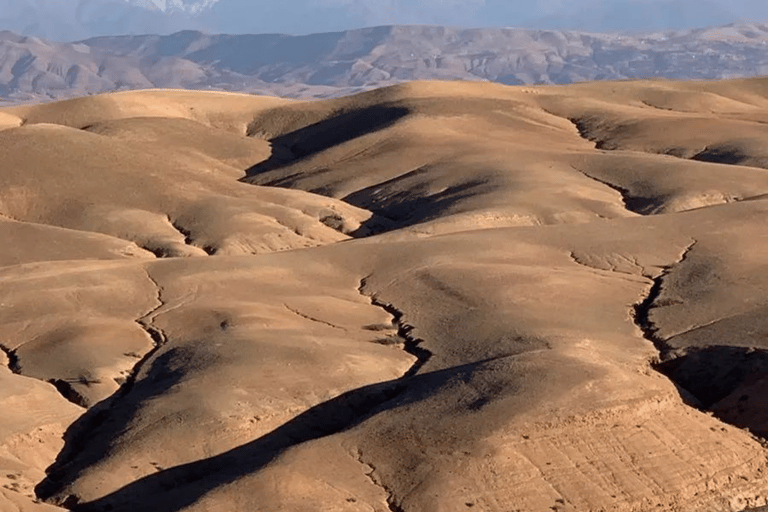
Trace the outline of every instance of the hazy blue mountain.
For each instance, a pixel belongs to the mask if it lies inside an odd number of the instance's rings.
[[[198,31],[183,31],[166,36],[150,35],[97,37],[77,43],[55,43],[0,31],[0,97],[18,101],[68,97],[119,90],[155,87],[224,90],[292,96],[317,96],[338,95],[410,80],[429,79],[466,80],[489,80],[509,84],[540,84],[635,78],[705,79],[768,74],[768,25],[753,23],[701,29],[637,34],[596,33],[556,30],[488,28],[469,29],[435,26],[389,26],[297,36],[276,34],[214,35]]]

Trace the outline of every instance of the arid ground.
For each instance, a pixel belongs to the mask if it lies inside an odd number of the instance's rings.
[[[328,512],[623,511],[733,512],[766,506],[768,499],[768,269],[768,78],[713,82],[637,81],[541,87],[511,87],[490,83],[415,82],[330,100],[307,102],[224,93],[151,90],[0,109],[0,511],[324,511]]]

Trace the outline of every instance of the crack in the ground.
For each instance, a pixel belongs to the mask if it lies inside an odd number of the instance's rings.
[[[660,297],[665,279],[672,271],[676,267],[685,261],[699,241],[693,240],[684,248],[680,256],[675,262],[661,267],[661,273],[654,277],[646,273],[644,268],[635,257],[630,258],[622,255],[623,259],[640,270],[640,275],[618,269],[615,265],[609,264],[607,269],[593,266],[578,257],[574,251],[570,251],[569,256],[574,263],[585,268],[621,275],[637,276],[650,286],[644,298],[631,307],[630,315],[634,323],[642,333],[643,338],[650,342],[658,352],[658,360],[652,364],[653,369],[666,377],[687,393],[690,392],[680,385],[672,375],[663,368],[664,364],[668,362],[673,351],[668,343],[669,339],[658,336],[658,327],[650,318],[651,311],[657,306],[656,302]]]
[[[397,335],[404,340],[403,346],[403,350],[417,359],[410,369],[404,374],[402,378],[410,377],[416,374],[429,360],[433,355],[431,351],[420,346],[424,340],[415,337],[411,334],[415,327],[402,321],[404,313],[391,304],[381,301],[376,294],[368,295],[365,293],[368,277],[362,279],[358,291],[362,295],[370,298],[371,304],[381,308],[393,317],[393,325],[397,327]]]
[[[15,349],[10,349],[4,346],[0,345],[0,349],[5,355],[8,361],[7,366],[8,368],[13,374],[20,375],[20,371],[18,357],[16,353]]]
[[[46,381],[42,379],[35,379],[49,384],[53,386],[62,397],[73,404],[83,408],[88,408],[86,400],[78,393],[74,389],[71,384],[76,383],[96,383],[101,382],[98,380],[90,381],[84,378],[75,380],[59,379],[50,379]],[[19,376],[30,378],[35,378],[24,375],[22,372],[17,351],[23,344],[13,349],[0,345],[0,349],[5,355],[8,361],[7,366],[12,373]]]
[[[153,325],[158,313],[167,304],[163,298],[163,288],[152,276],[147,268],[142,267],[146,277],[152,284],[155,289],[155,303],[149,310],[134,321],[140,327],[144,330],[152,341],[154,346],[144,354],[141,358],[133,367],[118,390],[109,397],[87,411],[83,418],[90,414],[87,431],[93,431],[106,421],[110,415],[109,411],[116,401],[126,396],[133,386],[140,371],[143,367],[167,341],[165,333],[159,328]],[[71,395],[75,398],[83,399],[72,386],[73,382],[58,380],[56,383],[52,382],[63,396]],[[76,507],[79,499],[71,495],[66,501],[56,504],[66,508]],[[79,452],[88,441],[85,437],[79,441],[83,445],[76,449],[65,446],[64,450],[68,449],[74,453]],[[45,480],[36,486],[36,492],[40,498],[39,489],[43,487]],[[71,500],[71,506],[65,502]],[[60,453],[59,459],[63,458]],[[74,403],[78,403],[70,399]]]
[[[135,321],[142,329],[146,331],[157,347],[164,345],[167,340],[165,333],[154,325],[154,321],[158,315],[158,311],[163,308],[166,304],[163,298],[163,288],[151,275],[145,267],[144,270],[146,277],[152,284],[156,291],[155,306]]]
[[[659,298],[661,294],[664,280],[676,266],[681,264],[686,261],[691,252],[697,244],[698,240],[693,240],[684,250],[676,262],[664,266],[661,273],[652,279],[652,285],[645,298],[641,301],[633,306],[632,317],[634,322],[643,333],[643,337],[652,343],[659,353],[660,357],[660,361],[665,361],[669,357],[670,348],[666,339],[658,336],[658,328],[650,318],[651,310],[656,306],[656,302]]]
[[[345,393],[311,408],[264,436],[238,449],[247,451],[256,469],[267,464],[286,450],[302,443],[343,432],[384,410],[408,390],[414,375],[433,354],[417,345],[422,342],[410,334],[414,327],[402,323],[403,313],[389,304],[385,304],[373,297],[371,303],[384,309],[392,315],[405,342],[403,348],[418,359],[401,377],[392,380],[368,385]],[[165,342],[165,333],[153,324],[160,311],[167,311],[163,289],[147,270],[147,277],[157,289],[157,301],[152,309],[136,321],[156,340],[156,347],[138,363],[124,385],[108,399],[88,411],[82,418],[76,432],[70,434],[71,438],[57,460],[59,475],[55,469],[36,489],[39,498],[77,510],[108,510],[116,503],[131,503],[141,499],[144,480],[137,481],[110,495],[90,503],[80,503],[80,497],[73,495],[57,497],[57,492],[62,489],[65,474],[61,468],[66,468],[86,447],[94,442],[92,433],[112,417],[114,406],[131,391],[137,375],[142,368]],[[212,470],[232,464],[227,453],[215,457],[162,471],[155,476],[161,487],[172,487],[182,481],[189,483],[195,481],[206,482],[199,489],[205,489],[229,481],[230,475]],[[391,491],[387,502],[391,512],[403,512]],[[363,278],[358,291],[364,296],[366,282]],[[180,500],[188,504],[187,496]],[[160,354],[160,359],[170,354]],[[152,364],[162,364],[153,359]],[[172,510],[182,510],[181,506]]]
[[[191,247],[198,248],[202,250],[209,256],[215,255],[216,248],[207,245],[203,247],[200,247],[194,244],[194,239],[191,231],[185,228],[178,223],[179,222],[174,220],[169,216],[167,216],[167,222],[178,232],[184,237],[184,244]]]
[[[641,215],[649,215],[651,207],[655,206],[652,199],[643,197],[633,196],[629,190],[625,188],[605,180],[596,177],[581,169],[574,165],[571,165],[571,168],[586,177],[620,194],[621,196],[624,208],[629,211]]]
[[[651,279],[645,274],[645,270],[643,266],[639,264],[637,258],[630,258],[622,254],[618,254],[619,257],[640,270],[640,274],[619,269],[617,266],[606,260],[606,264],[610,267],[606,269],[593,266],[581,259],[575,251],[570,251],[569,256],[571,260],[578,265],[594,271],[607,272],[646,280]],[[624,280],[631,282],[639,282],[635,279],[621,278]]]
[[[590,136],[587,122],[583,119],[572,117],[567,117],[557,114],[553,114],[570,122],[575,128],[580,138],[586,141],[594,144],[594,149],[599,150],[605,149],[605,141],[599,139],[595,137]]]
[[[667,305],[662,299],[665,280],[677,267],[688,259],[698,242],[693,239],[675,262],[662,267],[662,272],[655,277],[643,275],[651,285],[643,299],[632,307],[631,314],[633,320],[645,339],[652,343],[659,355],[656,361],[651,363],[652,368],[675,384],[684,402],[689,406],[712,415],[722,422],[747,431],[757,440],[764,444],[768,438],[768,424],[764,419],[765,404],[763,383],[768,373],[768,351],[757,347],[734,345],[709,345],[684,344],[675,348],[670,342],[681,336],[701,331],[717,325],[726,319],[720,318],[665,337],[659,336],[659,327],[650,319],[653,309]],[[571,259],[577,264],[593,269],[586,261],[580,261],[572,252]],[[606,272],[623,273],[614,269],[600,269]]]
[[[191,231],[190,231],[183,227],[175,221],[170,218],[170,215],[167,219],[169,224],[184,237],[184,243],[187,245],[192,245],[193,240]]]
[[[326,321],[307,315],[296,309],[291,307],[286,303],[283,304],[287,310],[301,318],[330,327],[336,329],[346,331],[345,328]]]
[[[140,244],[134,241],[140,248],[152,253],[157,259],[164,258],[178,257],[180,253],[172,246],[177,243],[174,239],[170,245],[167,241],[161,240],[149,240]],[[190,248],[197,249],[209,256],[214,255],[216,251],[215,247],[207,245],[202,247],[194,244],[194,240],[191,231],[182,226],[168,215],[165,215],[165,221],[170,227],[183,237],[183,244]]]
[[[160,329],[154,326],[153,323],[158,311],[166,305],[162,297],[162,288],[151,276],[146,268],[144,268],[145,275],[156,289],[156,304],[146,313],[141,316],[135,321],[148,335],[153,342],[153,348],[146,353],[133,367],[119,389],[112,396],[122,396],[132,385],[141,367],[167,341],[165,333]],[[87,409],[90,405],[86,398],[76,389],[75,385],[86,385],[102,382],[97,379],[92,380],[82,377],[75,379],[51,379],[46,382],[54,386],[63,397],[74,404]],[[14,350],[3,349],[9,359],[9,368],[16,373],[21,375],[17,356]]]
[[[384,484],[377,479],[374,474],[376,470],[374,466],[368,462],[365,461],[363,457],[362,451],[358,448],[355,457],[358,463],[364,467],[365,469],[364,473],[373,484],[375,486],[381,489],[386,494],[387,498],[386,502],[390,512],[405,512],[405,509],[400,504],[396,502],[396,499],[392,491]]]
[[[368,297],[372,305],[379,307],[392,316],[392,325],[397,328],[397,336],[404,340],[401,346],[405,352],[415,357],[416,361],[412,365],[399,380],[406,380],[416,375],[419,371],[430,359],[434,353],[421,346],[423,340],[412,335],[414,329],[412,325],[403,322],[404,313],[391,304],[381,301],[376,294],[367,294],[365,290],[369,276],[361,279],[358,289],[360,295]],[[387,496],[387,506],[391,512],[405,512],[404,508],[398,503],[396,495],[392,489],[375,477],[375,468],[370,462],[366,462],[363,458],[362,452],[358,449],[356,458],[359,463],[370,470],[365,473],[373,484],[382,489]],[[407,389],[407,384],[393,397],[386,401],[393,400]]]

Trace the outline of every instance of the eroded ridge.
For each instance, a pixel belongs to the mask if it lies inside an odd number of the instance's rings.
[[[644,298],[633,306],[629,314],[645,339],[652,343],[659,355],[656,361],[652,364],[653,368],[675,384],[688,405],[710,413],[723,422],[746,430],[764,443],[768,437],[768,424],[766,424],[762,391],[768,383],[768,351],[750,347],[728,346],[717,346],[676,348],[669,343],[680,335],[703,330],[716,324],[722,320],[717,320],[668,337],[658,335],[659,328],[650,317],[654,308],[663,307],[662,297],[665,281],[674,270],[688,259],[698,242],[693,239],[674,263],[662,267],[662,272],[655,277],[649,276],[635,259],[626,258],[651,284]],[[607,269],[600,269],[571,253],[572,262],[588,268],[624,275],[628,273],[612,266]]]
[[[73,389],[72,382],[62,379],[50,379],[45,382],[52,385],[59,393],[62,397],[73,404],[83,408],[88,408],[86,399]],[[22,371],[17,352],[18,348],[12,349],[0,345],[0,349],[4,354],[7,360],[7,367],[13,374],[26,377]],[[79,380],[75,382],[88,384],[88,381]]]
[[[387,506],[390,512],[405,512],[405,510],[397,503],[395,495],[391,489],[385,484],[380,481],[375,475],[376,469],[370,462],[365,460],[362,451],[358,448],[355,458],[359,464],[363,466],[365,475],[374,485],[382,490],[387,495],[386,502]]]
[[[151,274],[148,269],[144,268],[145,276],[152,284],[156,290],[155,303],[154,307],[135,321],[147,334],[153,342],[154,346],[144,354],[131,370],[121,387],[114,395],[116,397],[122,396],[129,391],[135,382],[140,371],[150,359],[154,356],[157,351],[167,343],[167,337],[164,331],[153,324],[159,314],[160,310],[166,306],[166,302],[163,297],[163,288]]]
[[[587,178],[596,182],[620,194],[624,208],[630,212],[642,215],[647,215],[653,210],[654,202],[648,198],[633,196],[629,190],[608,181],[596,177],[586,171],[571,164],[572,169],[578,172]]]
[[[19,366],[18,357],[15,351],[1,345],[0,346],[0,350],[5,354],[7,361],[7,366],[10,371],[16,375],[20,375],[20,371]]]
[[[657,305],[657,301],[661,294],[665,279],[673,270],[678,265],[684,263],[698,242],[694,239],[684,250],[677,261],[669,265],[662,267],[662,272],[656,277],[651,279],[652,284],[646,297],[641,301],[633,306],[632,317],[636,325],[642,332],[644,338],[651,342],[658,351],[660,356],[660,362],[667,360],[670,355],[670,349],[667,340],[658,336],[658,328],[650,318],[650,313]]]
[[[402,321],[404,313],[391,304],[381,301],[376,294],[368,294],[364,291],[366,289],[368,277],[362,279],[358,290],[360,294],[369,298],[372,304],[383,309],[393,317],[392,323],[397,329],[397,336],[403,340],[403,350],[417,359],[412,366],[401,378],[407,378],[416,375],[419,371],[429,360],[433,356],[432,352],[421,346],[424,340],[414,337],[412,333],[415,327]]]

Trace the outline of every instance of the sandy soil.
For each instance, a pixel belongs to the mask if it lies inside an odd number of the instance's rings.
[[[768,227],[768,79],[719,82],[609,82],[559,87],[507,87],[488,83],[417,82],[331,100],[299,102],[231,94],[153,91],[114,94],[0,111],[0,390],[0,510],[317,511],[742,511],[768,505],[768,413]]]

